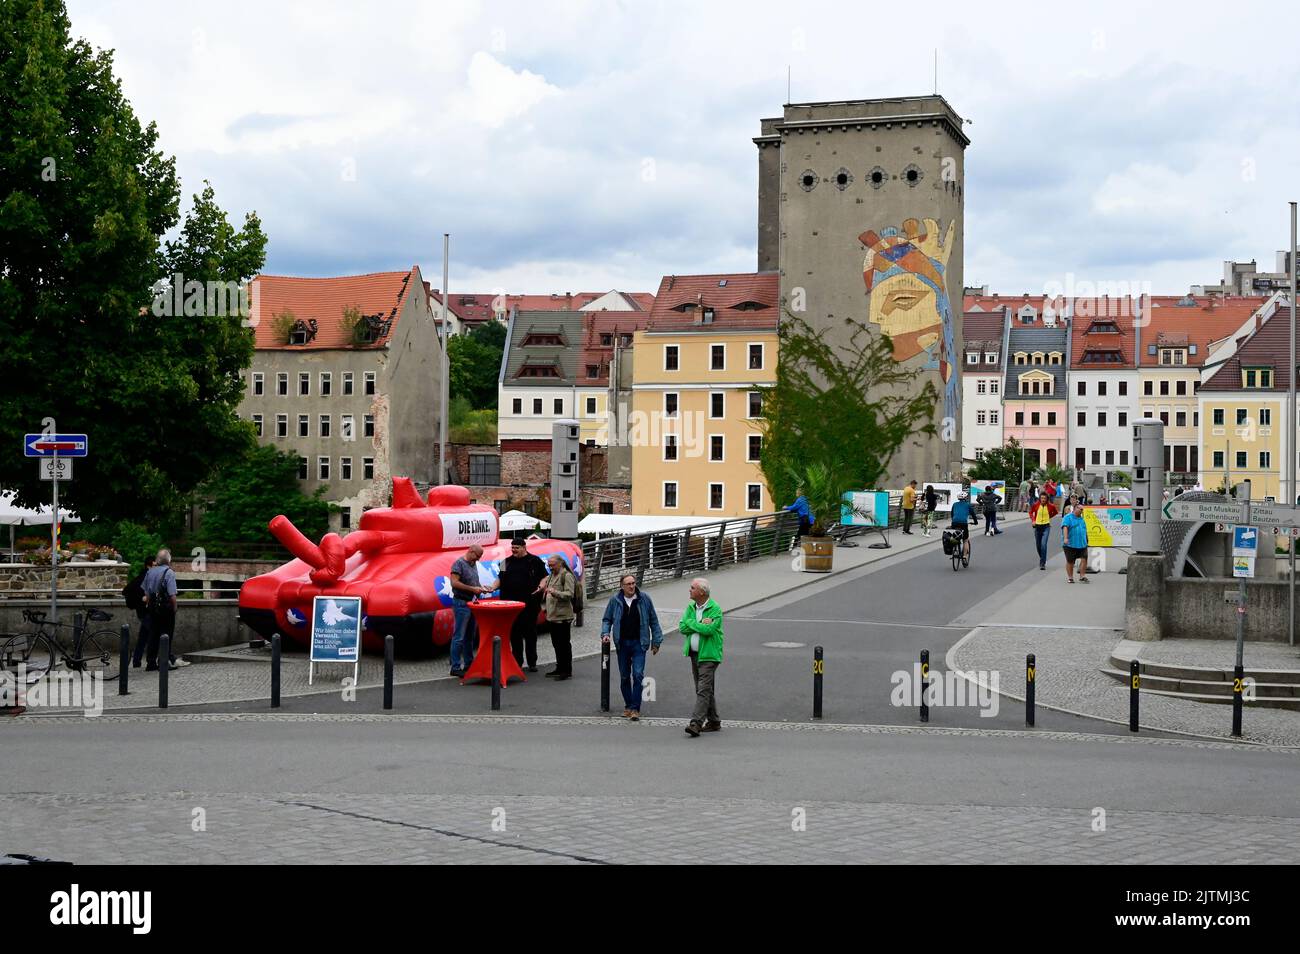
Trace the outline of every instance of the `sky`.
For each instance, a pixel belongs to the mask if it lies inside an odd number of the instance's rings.
[[[292,0],[68,0],[74,34],[115,52],[116,71],[139,118],[158,122],[162,149],[175,156],[187,197],[209,180],[234,222],[255,209],[268,235],[267,273],[318,276],[419,267],[434,287],[441,286],[443,232],[452,233],[450,289],[477,292],[655,291],[662,275],[755,270],[759,119],[780,114],[790,74],[791,102],[922,95],[938,90],[967,121],[965,282],[1005,294],[1036,293],[1075,282],[1128,282],[1161,295],[1220,280],[1224,260],[1258,260],[1263,271],[1289,242],[1289,201],[1300,199],[1300,61],[1282,43],[1300,27],[1300,6],[1280,3],[1082,4],[945,3],[885,4],[725,2],[296,2]]]

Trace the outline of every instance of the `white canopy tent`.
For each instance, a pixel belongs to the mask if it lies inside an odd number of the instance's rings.
[[[590,513],[577,524],[579,533],[623,535],[670,531],[690,526],[719,523],[726,518],[716,517],[700,517]]]
[[[503,535],[523,530],[550,529],[551,524],[517,510],[511,510],[501,514],[499,518],[499,533]]]
[[[10,559],[13,559],[15,535],[15,527],[24,526],[50,525],[52,521],[52,510],[49,506],[34,509],[19,507],[14,502],[14,493],[3,491],[0,495],[0,525],[7,525],[9,529],[9,543]],[[80,519],[64,508],[60,508],[61,522],[66,523],[78,523]]]

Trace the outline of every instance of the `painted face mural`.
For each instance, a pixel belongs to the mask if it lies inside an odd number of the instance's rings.
[[[939,225],[935,219],[918,220],[910,218],[902,223],[901,229],[892,227],[864,232],[858,238],[866,248],[863,272],[868,299],[868,319],[892,339],[895,360],[901,363],[924,353],[923,369],[939,370],[944,383],[944,415],[954,419],[959,405],[958,387],[961,380],[954,373],[954,331],[951,308],[946,288],[946,269],[955,232],[955,221],[950,221],[946,234],[941,240]]]

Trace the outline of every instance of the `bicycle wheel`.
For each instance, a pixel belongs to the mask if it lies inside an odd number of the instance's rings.
[[[120,635],[110,630],[103,630],[83,636],[78,656],[75,663],[76,667],[82,671],[101,674],[105,680],[115,675],[120,659]]]
[[[962,558],[961,557],[962,549],[961,551],[962,541],[957,540],[953,549],[952,558],[953,570],[958,571],[961,567]]]
[[[0,648],[0,669],[17,677],[21,671],[28,686],[37,682],[54,668],[57,657],[53,646],[45,636],[40,634],[17,634],[3,638]]]

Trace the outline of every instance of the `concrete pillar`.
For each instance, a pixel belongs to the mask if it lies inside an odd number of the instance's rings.
[[[1132,554],[1127,561],[1126,592],[1126,627],[1128,639],[1139,641],[1155,641],[1162,639],[1162,606],[1165,572],[1165,562],[1162,556],[1143,554]]]

